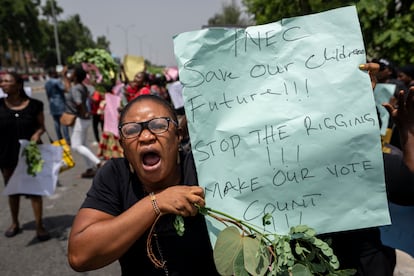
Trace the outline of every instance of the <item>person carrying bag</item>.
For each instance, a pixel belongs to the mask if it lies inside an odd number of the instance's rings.
[[[63,112],[60,118],[60,123],[65,126],[73,126],[75,122],[76,116],[76,114],[69,113],[65,111],[66,112]]]
[[[83,178],[93,178],[102,161],[91,151],[87,145],[87,139],[88,129],[92,123],[90,109],[90,95],[93,93],[94,89],[88,89],[87,85],[82,84],[86,77],[86,73],[81,66],[76,66],[70,79],[73,84],[67,96],[66,103],[66,112],[72,114],[76,114],[76,118],[74,121],[72,128],[71,145],[72,149],[80,154],[85,160],[87,170],[80,176]]]
[[[46,133],[51,144],[51,145],[59,147],[63,148],[62,149],[62,164],[59,172],[62,172],[70,169],[74,167],[75,166],[75,162],[72,156],[70,148],[65,138],[59,139],[54,141],[46,129]]]
[[[65,110],[60,118],[61,124],[68,126],[73,126],[77,117],[84,119],[91,119],[90,108],[90,104],[89,97],[90,97],[88,89],[84,84],[80,82],[75,84],[70,90],[66,98]],[[74,77],[76,75],[71,75]]]

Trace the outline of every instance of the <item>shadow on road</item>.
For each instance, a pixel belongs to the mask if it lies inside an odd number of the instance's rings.
[[[75,215],[60,215],[58,216],[47,216],[43,218],[43,222],[46,228],[50,234],[52,239],[56,239],[62,241],[68,240],[69,230],[72,225]],[[35,223],[33,220],[22,225],[22,230],[35,230]],[[26,245],[28,246],[41,242],[35,237]]]

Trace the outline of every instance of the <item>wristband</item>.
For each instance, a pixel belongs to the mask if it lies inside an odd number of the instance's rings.
[[[150,195],[151,202],[155,213],[158,217],[161,213],[161,212],[157,203],[155,195],[152,191],[149,195]]]

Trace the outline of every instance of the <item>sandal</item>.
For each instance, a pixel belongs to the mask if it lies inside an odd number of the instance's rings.
[[[12,237],[13,237],[19,233],[20,231],[20,230],[19,226],[12,226],[5,232],[5,236],[9,238]]]
[[[93,178],[95,176],[96,172],[96,170],[91,168],[89,169],[88,169],[83,173],[81,175],[82,178]]]
[[[49,240],[51,238],[50,234],[45,230],[43,229],[40,231],[38,231],[36,236],[38,240],[42,242],[45,241]]]
[[[49,240],[51,237],[49,233],[47,233],[43,234],[37,235],[37,239],[42,242],[45,241]]]

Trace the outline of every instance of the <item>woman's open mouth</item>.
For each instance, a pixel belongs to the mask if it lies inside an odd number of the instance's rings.
[[[153,170],[157,169],[160,165],[161,161],[161,158],[159,154],[155,152],[147,152],[143,154],[142,159],[142,163],[145,170]]]

